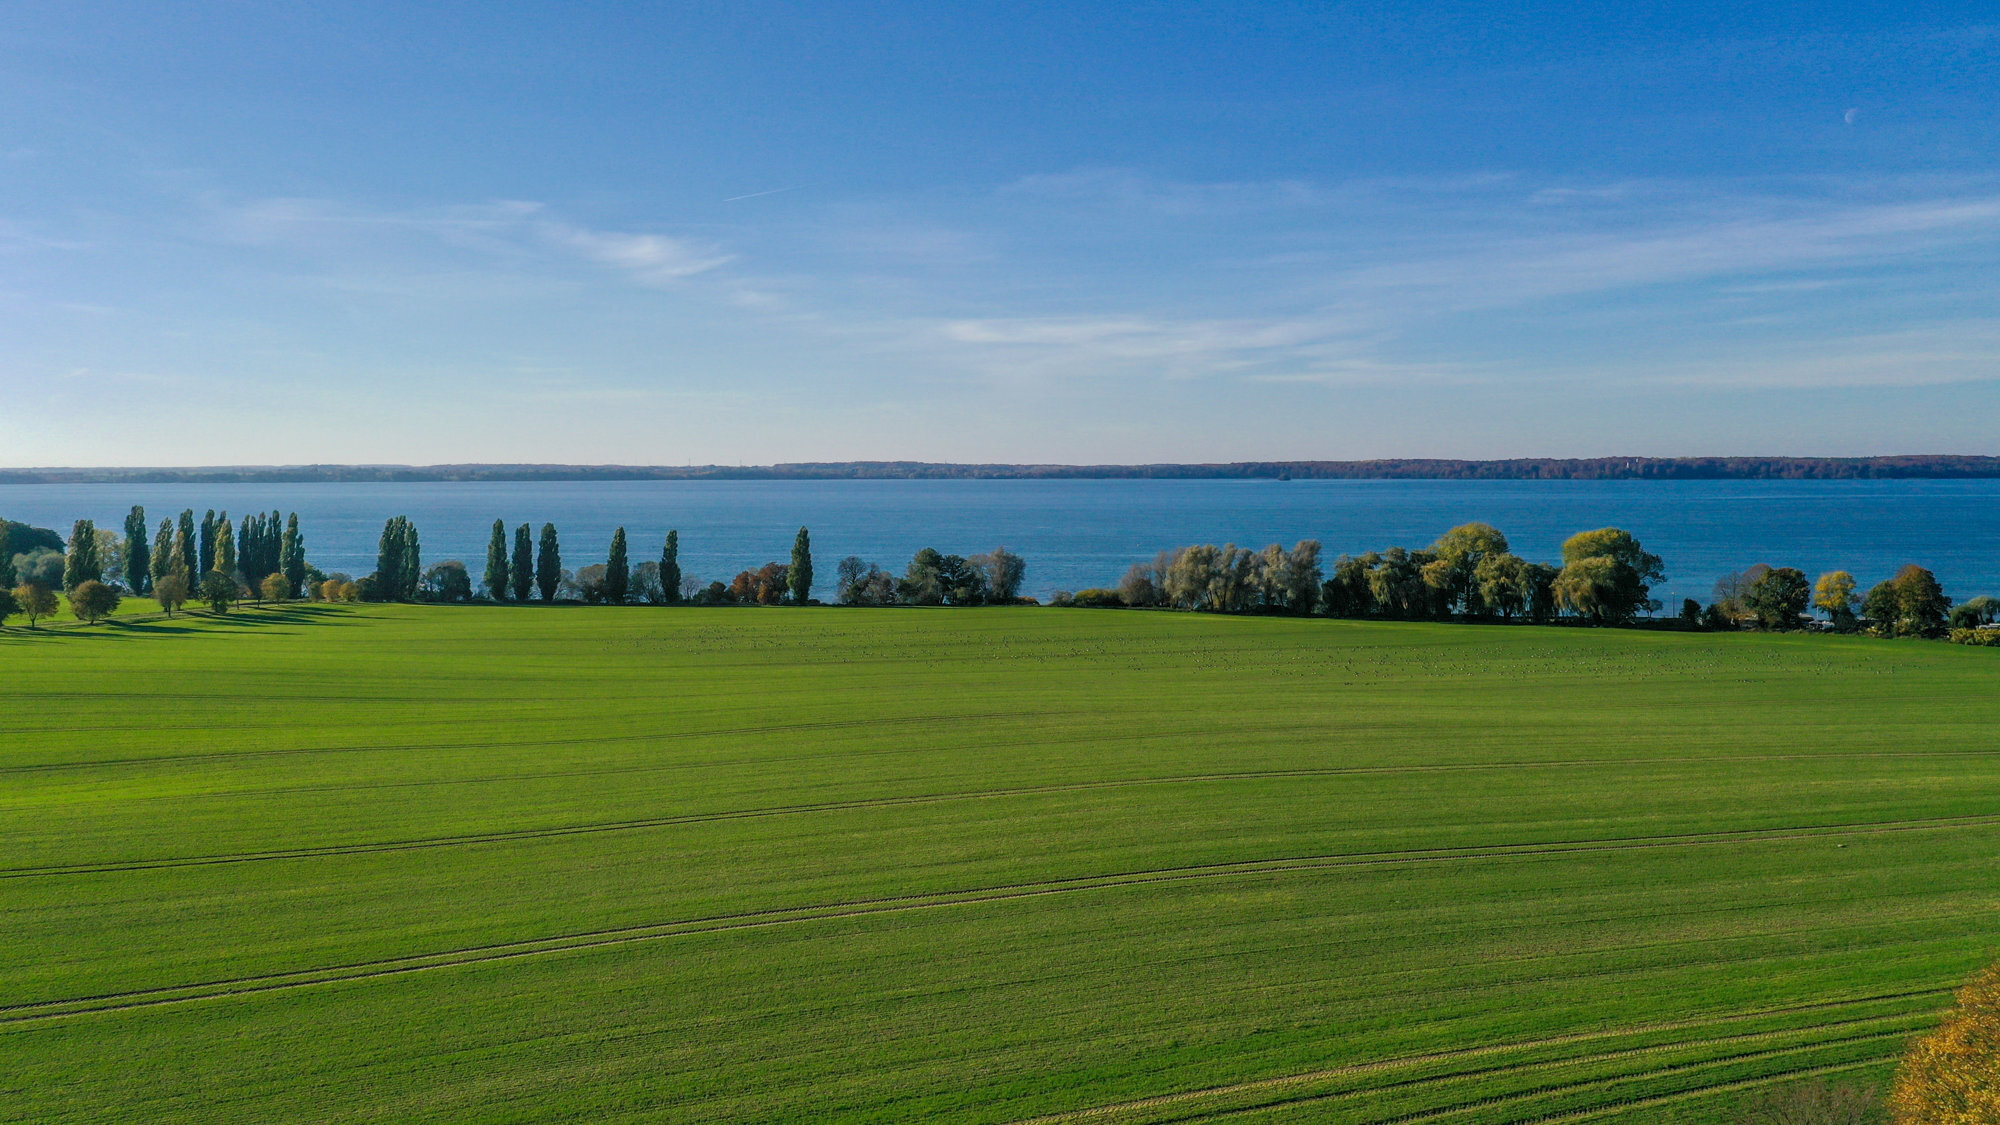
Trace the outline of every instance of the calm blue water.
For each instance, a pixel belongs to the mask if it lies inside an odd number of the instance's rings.
[[[144,504],[152,524],[183,509],[300,512],[310,560],[326,571],[368,572],[384,519],[407,514],[419,526],[425,562],[462,559],[478,580],[492,520],[557,524],[569,568],[602,561],[614,526],[627,527],[634,563],[656,557],[668,528],[680,529],[683,571],[711,581],[768,561],[785,561],[798,526],[810,526],[822,597],[829,593],[836,560],[852,553],[898,572],[921,546],[967,555],[1003,545],[1028,559],[1028,593],[1114,584],[1128,564],[1194,541],[1263,545],[1317,537],[1331,556],[1397,545],[1424,546],[1454,524],[1481,519],[1502,528],[1518,554],[1554,562],[1563,539],[1576,531],[1611,525],[1629,529],[1665,561],[1668,578],[1655,594],[1673,607],[1683,595],[1707,600],[1715,578],[1757,562],[1854,573],[1865,587],[1911,561],[1933,568],[1955,599],[2000,591],[2000,481],[1443,482],[1439,481],[892,481],[322,484],[270,485],[0,485],[0,516],[65,532],[78,517],[117,529],[131,503]]]

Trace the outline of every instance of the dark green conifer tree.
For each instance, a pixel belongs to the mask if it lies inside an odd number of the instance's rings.
[[[509,595],[508,550],[507,535],[503,520],[496,519],[492,526],[488,549],[484,580],[489,596],[497,602],[505,601]]]
[[[125,520],[124,533],[127,544],[125,581],[127,588],[136,594],[143,594],[150,588],[151,570],[150,529],[143,506],[134,505]]]
[[[664,599],[667,604],[679,604],[682,599],[681,591],[682,575],[678,559],[678,530],[670,530],[667,535],[659,567],[659,580],[663,589]]]
[[[64,590],[74,590],[85,581],[102,581],[102,569],[98,551],[94,520],[77,520],[68,544],[63,574]]]
[[[787,584],[792,602],[797,605],[808,604],[813,583],[813,570],[808,529],[801,526],[796,537],[787,574]]]
[[[626,530],[621,526],[615,530],[607,559],[604,586],[605,599],[612,604],[623,604],[629,591],[630,575]]]
[[[552,523],[545,523],[541,531],[535,570],[535,580],[544,602],[553,602],[560,584],[561,560],[557,531]]]
[[[516,528],[510,570],[514,600],[521,603],[529,601],[534,585],[534,564],[531,526],[525,523]]]
[[[279,566],[286,578],[291,598],[300,598],[306,577],[306,566],[305,551],[297,513],[293,511],[288,519],[279,554]]]

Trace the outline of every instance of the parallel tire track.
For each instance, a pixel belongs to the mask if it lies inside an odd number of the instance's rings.
[[[1748,1011],[1713,1017],[1670,1021],[1411,1055],[1065,1111],[1017,1121],[1014,1125],[1060,1125],[1230,1098],[1334,1080],[1577,1044],[1694,1029],[1717,1029],[1733,1024],[1816,1011],[1836,1012],[1866,1005],[1949,995],[1950,988],[1941,988]],[[1529,1073],[1682,1051],[1708,1044],[1748,1043],[1820,1031],[1923,1020],[1929,1013],[1897,1012],[1810,1025],[1666,1042],[1566,1057],[1482,1066],[1340,1091],[1273,1100],[1211,1112],[1199,1111],[1171,1120],[1192,1120],[1282,1108],[1291,1104],[1340,1099],[1504,1074]],[[1782,1049],[1796,1051],[1910,1033],[1913,1027],[1816,1041]],[[1641,1079],[1660,1070],[1591,1079],[1592,1083]],[[1724,1060],[1705,1060],[1697,1065],[1709,1065]]]
[[[1521,1105],[1541,1099],[1610,1089],[1620,1085],[1869,1042],[1907,1039],[1909,1029],[1851,1035],[1785,1047],[1732,1053],[1713,1058],[1609,1076],[1540,1085],[1533,1088],[1369,1121],[1366,1125],[1414,1125],[1478,1111]],[[1874,1065],[1897,1056],[1894,1051],[1880,1056],[1721,1082],[1639,1098],[1614,1099],[1606,1104],[1512,1119],[1515,1125],[1573,1120],[1765,1084],[1810,1074]],[[1393,1088],[1408,1089],[1442,1084],[1466,1076],[1443,1076],[1360,1090],[1306,1096],[1165,1119],[1152,1125],[1165,1125],[1218,1120],[1293,1109],[1381,1093]],[[1549,1070],[1572,1063],[1548,1063],[1518,1068],[1512,1072],[1525,1073]],[[1571,1061],[1582,1066],[1597,1060],[1587,1057]]]
[[[1397,864],[1684,846],[1710,840],[1667,837],[1652,840],[1588,845],[1565,844],[1506,850],[1464,850],[1428,855],[1387,853],[1202,864],[996,885],[990,887],[860,899],[714,915],[706,917],[575,932],[389,958],[62,999],[0,1005],[0,1024],[20,1023],[100,1011],[121,1010],[382,977],[712,933],[930,909],[977,905],[1054,895],[1209,879],[1372,867]],[[1815,830],[1771,838],[1798,838],[1833,834]],[[1721,834],[1725,840],[1742,834]]]
[[[692,824],[967,801],[1157,785],[1194,784],[1298,775],[1295,770],[1269,773],[1235,773],[1105,781],[861,799],[489,832],[234,853],[0,869],[0,879],[40,878],[433,849],[651,829]],[[2000,813],[1968,816],[1859,822],[1513,844],[1477,845],[1326,854],[1296,858],[1287,862],[1347,860],[1424,861],[1651,848],[1754,841],[1778,841],[1819,837],[1944,830],[2000,824]]]

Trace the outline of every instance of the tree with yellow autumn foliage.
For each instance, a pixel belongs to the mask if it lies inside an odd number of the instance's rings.
[[[1957,995],[1957,1004],[1936,1031],[1914,1043],[1899,1068],[1890,1099],[1898,1125],[2000,1125],[2000,964],[1980,972]]]

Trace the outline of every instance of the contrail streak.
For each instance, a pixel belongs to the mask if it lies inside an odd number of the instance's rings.
[[[795,190],[804,185],[795,185],[790,187],[779,188],[726,198],[721,202],[732,202]]]

